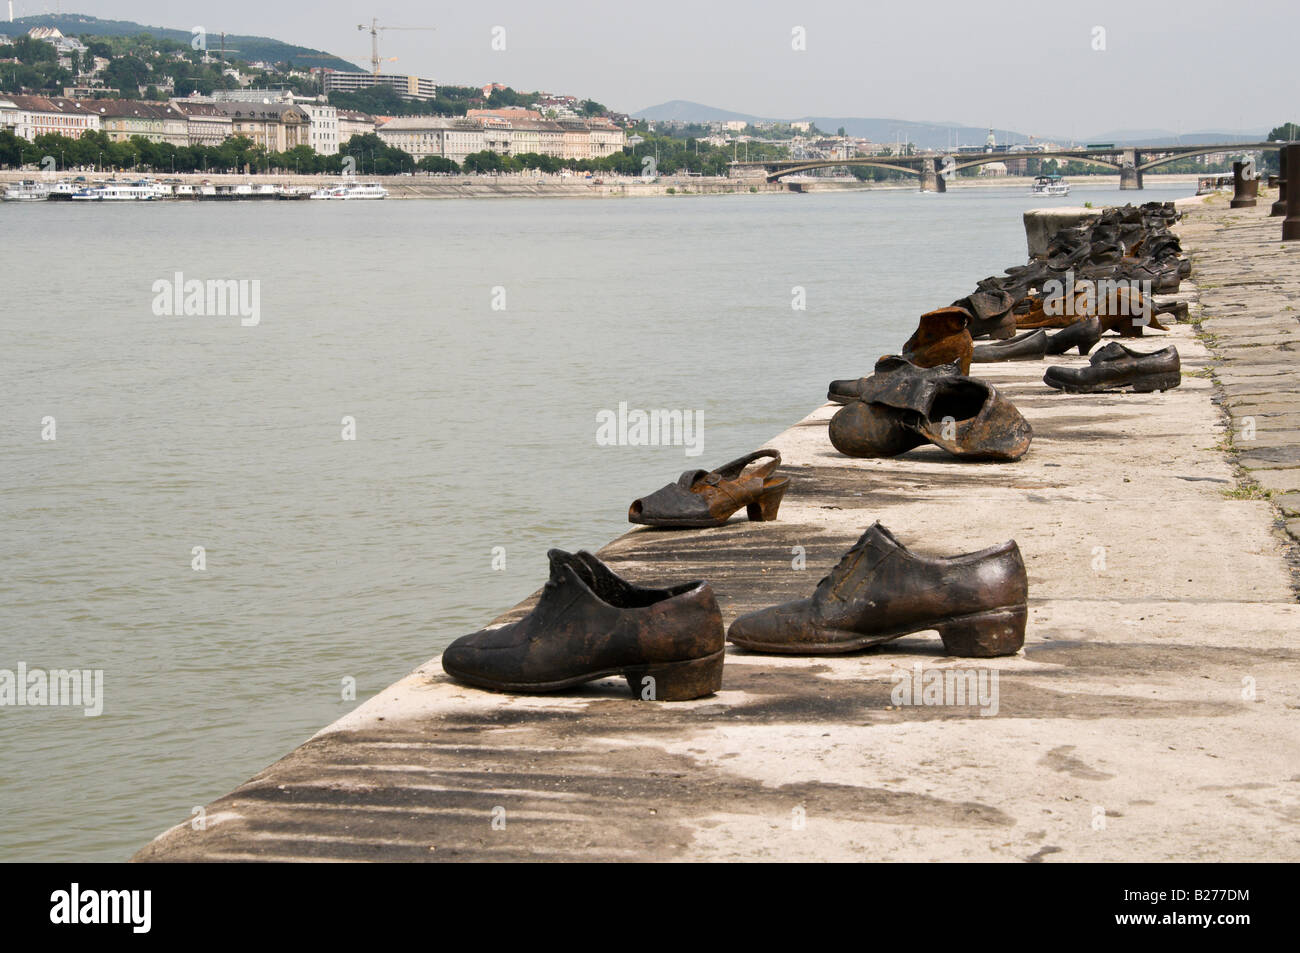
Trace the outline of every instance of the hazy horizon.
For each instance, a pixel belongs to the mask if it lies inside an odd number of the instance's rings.
[[[698,5],[668,0],[643,13],[572,0],[543,8],[511,0],[469,9],[434,10],[409,0],[363,5],[334,1],[276,6],[233,0],[218,7],[192,2],[76,0],[70,3],[14,2],[14,15],[81,14],[154,26],[259,35],[323,50],[367,68],[371,37],[356,26],[378,16],[380,25],[437,29],[384,31],[379,42],[385,70],[430,77],[440,84],[471,85],[500,82],[521,90],[543,90],[592,98],[617,111],[633,113],[675,99],[767,118],[864,117],[1007,129],[1042,138],[1081,139],[1116,131],[1257,131],[1259,135],[1296,117],[1283,40],[1270,52],[1267,37],[1286,37],[1300,22],[1300,13],[1279,0],[1267,0],[1251,6],[1250,45],[1233,44],[1221,4],[1190,0],[1173,11],[1138,9],[1117,0],[1098,0],[1082,11],[1010,3],[976,7],[941,2],[919,19],[910,6],[871,10],[812,0],[796,9],[764,0]]]

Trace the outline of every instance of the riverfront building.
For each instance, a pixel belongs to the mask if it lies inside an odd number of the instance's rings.
[[[100,117],[83,102],[59,97],[50,98],[38,96],[0,93],[0,128],[7,129],[20,138],[33,142],[38,135],[57,134],[78,140],[85,132],[100,129]]]
[[[216,105],[211,103],[182,100],[174,100],[173,105],[187,117],[187,140],[189,145],[198,145],[217,147],[233,134],[233,119]]]
[[[283,152],[301,145],[310,145],[311,118],[300,106],[289,103],[218,103],[214,105],[232,120],[232,135],[245,137],[270,152]]]
[[[123,142],[133,137],[141,137],[153,142],[163,142],[178,146],[189,145],[188,117],[171,103],[157,103],[126,100],[89,100],[83,104],[87,109],[98,114],[100,128],[113,142]]]
[[[386,144],[407,152],[418,160],[430,156],[440,156],[461,164],[467,155],[485,150],[507,155],[533,153],[568,160],[599,158],[619,152],[626,144],[626,134],[622,128],[604,119],[554,121],[529,118],[503,119],[499,111],[473,110],[466,118],[418,116],[393,118],[379,126],[377,133]]]

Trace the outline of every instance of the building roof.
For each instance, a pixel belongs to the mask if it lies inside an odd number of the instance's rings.
[[[88,114],[95,111],[88,107],[96,102],[92,100],[87,102],[61,97],[47,97],[31,95],[0,93],[0,105],[8,103],[13,108],[34,112],[73,114]]]
[[[224,114],[234,119],[273,121],[283,121],[290,116],[303,120],[310,120],[308,115],[300,106],[290,103],[219,102],[212,104]]]
[[[182,100],[174,100],[173,105],[184,114],[191,117],[196,116],[215,118],[228,118],[225,112],[212,103],[186,101]]]
[[[103,118],[184,119],[184,114],[169,102],[162,103],[127,100],[104,99],[90,101],[87,105],[90,111],[95,112]]]

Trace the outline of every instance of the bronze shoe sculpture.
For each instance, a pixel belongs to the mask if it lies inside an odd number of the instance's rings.
[[[914,365],[928,368],[958,362],[964,375],[969,372],[973,343],[967,325],[973,315],[964,308],[952,306],[929,312],[921,316],[917,329],[902,347],[902,356]]]
[[[875,384],[870,383],[875,375],[883,374],[907,366],[927,377],[957,376],[961,374],[960,366],[957,362],[924,369],[918,369],[904,358],[898,355],[885,355],[878,359],[874,367],[872,376],[854,379],[832,380],[828,387],[827,401],[843,404],[856,400],[864,400],[863,394],[871,392]]]
[[[1019,360],[1036,360],[1048,353],[1049,337],[1045,329],[1037,329],[1024,332],[1007,340],[973,347],[972,363],[988,363]]]
[[[1081,356],[1086,356],[1099,341],[1103,333],[1102,320],[1095,316],[1088,316],[1049,336],[1046,354],[1051,355],[1061,355],[1074,346]]]
[[[694,470],[684,472],[676,483],[666,485],[649,496],[634,501],[629,508],[628,519],[633,523],[657,527],[698,528],[721,526],[741,507],[746,507],[750,521],[768,521],[776,519],[781,502],[789,485],[789,477],[772,477],[781,461],[780,452],[770,449],[763,449],[728,463],[714,471]],[[749,464],[768,457],[768,462],[745,473]]]
[[[1181,382],[1180,358],[1175,347],[1171,346],[1149,353],[1136,352],[1116,342],[1110,342],[1093,354],[1087,367],[1077,368],[1054,366],[1048,367],[1043,380],[1048,386],[1071,393],[1088,393],[1127,389],[1137,392],[1163,391],[1178,387]]]
[[[966,327],[974,340],[986,336],[996,339],[1006,339],[1014,336],[1016,329],[1015,317],[1011,312],[1017,300],[1012,294],[1004,290],[993,288],[982,288],[966,297],[953,302],[953,306],[964,309],[972,315]]]
[[[1007,462],[1019,459],[1029,449],[1033,430],[1016,408],[989,383],[966,376],[935,373],[937,369],[922,369],[903,361],[886,373],[879,373],[861,382],[860,398],[844,405],[829,422],[828,433],[833,446],[840,452],[853,457],[893,457],[928,442],[962,459]]]
[[[635,698],[668,701],[687,700],[714,693],[720,688],[725,647],[721,614],[711,586],[699,581],[661,589],[636,586],[618,576],[587,551],[571,554],[552,549],[548,554],[551,574],[533,611],[518,621],[461,637],[446,648],[441,660],[444,671],[459,682],[496,691],[532,693],[556,691],[608,676],[624,676]]]
[[[1022,648],[1027,617],[1027,574],[1017,543],[1011,541],[971,554],[942,558],[921,556],[908,550],[879,522],[872,525],[819,584],[811,597],[744,614],[731,624],[727,640],[749,651],[783,654],[818,655],[851,652],[924,630],[937,630],[947,655],[984,658],[1013,654]]]

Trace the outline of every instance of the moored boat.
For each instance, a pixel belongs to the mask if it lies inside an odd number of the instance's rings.
[[[5,201],[21,202],[40,201],[46,201],[49,197],[49,188],[44,183],[33,180],[23,180],[23,181],[11,184],[5,188],[3,193],[0,197]]]
[[[1061,175],[1041,175],[1036,177],[1031,188],[1031,194],[1047,196],[1064,196],[1070,194],[1070,186]]]

